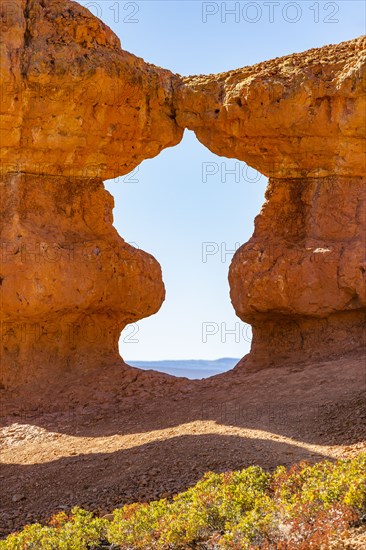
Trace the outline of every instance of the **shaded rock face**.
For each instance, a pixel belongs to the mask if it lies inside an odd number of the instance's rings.
[[[157,312],[165,296],[159,263],[150,255],[125,243],[112,226],[113,199],[103,188],[103,180],[128,173],[143,160],[180,141],[185,127],[194,130],[199,140],[217,154],[241,159],[270,177],[265,206],[256,220],[254,237],[235,254],[229,273],[232,302],[240,318],[253,324],[254,340],[250,361],[260,368],[290,359],[347,351],[365,343],[365,140],[365,42],[363,38],[216,75],[184,78],[148,64],[123,50],[112,31],[78,4],[64,0],[18,0],[0,5],[3,42],[1,46],[1,263],[0,267],[1,383],[8,388],[19,387],[54,371],[59,380],[69,372],[94,372],[100,367],[119,364],[118,337],[125,325]]]

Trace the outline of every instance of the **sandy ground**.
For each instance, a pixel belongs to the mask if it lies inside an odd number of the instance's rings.
[[[301,460],[316,461],[326,458],[351,457],[366,449],[366,354],[358,353],[315,364],[289,365],[250,373],[241,368],[203,381],[190,381],[153,373],[132,377],[122,396],[105,390],[102,400],[76,403],[46,412],[24,410],[21,414],[14,409],[2,416],[1,445],[1,500],[0,519],[2,535],[19,528],[26,523],[46,520],[55,512],[69,509],[76,504],[102,514],[128,502],[149,500],[171,495],[195,484],[207,470],[219,472],[257,464],[266,469],[274,469],[278,464],[290,465]],[[146,381],[142,389],[140,378]]]

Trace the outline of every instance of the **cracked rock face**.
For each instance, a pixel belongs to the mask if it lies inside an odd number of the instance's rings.
[[[152,256],[125,243],[113,227],[113,199],[103,188],[103,180],[128,173],[143,160],[157,155],[163,148],[180,143],[185,127],[194,130],[199,140],[216,154],[238,158],[270,177],[265,206],[256,220],[254,236],[236,253],[229,271],[232,302],[239,317],[253,325],[254,339],[249,363],[262,367],[289,360],[344,352],[365,344],[366,278],[365,251],[365,38],[269,61],[218,75],[183,77],[151,65],[121,49],[119,40],[110,29],[77,3],[66,0],[18,0],[0,4],[2,32],[1,55],[1,158],[0,205],[1,257],[0,272],[1,370],[3,387],[16,388],[46,376],[51,385],[53,371],[60,381],[71,372],[96,373],[98,368],[122,365],[117,349],[120,332],[128,324],[157,312],[165,296],[159,263]]]

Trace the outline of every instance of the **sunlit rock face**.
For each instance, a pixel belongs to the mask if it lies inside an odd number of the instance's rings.
[[[342,177],[330,176],[324,178],[270,179],[266,194],[266,202],[256,219],[254,233],[250,241],[241,247],[233,258],[229,275],[232,301],[239,317],[253,325],[253,342],[250,363],[257,365],[277,364],[287,359],[302,360],[350,351],[366,345],[366,234],[366,179],[358,176]]]
[[[33,376],[49,377],[52,372],[59,377],[71,370],[78,369],[92,372],[95,367],[119,364],[118,339],[125,326],[158,311],[165,295],[160,266],[152,256],[126,243],[118,234],[112,224],[113,199],[99,179],[72,179],[60,176],[37,176],[29,174],[7,174],[0,182],[1,242],[1,342],[2,382],[6,387],[28,383]]]
[[[365,143],[366,111],[365,94],[366,72],[365,37],[356,40],[292,55],[218,75],[185,78],[179,92],[184,104],[177,117],[178,122],[194,130],[199,140],[214,153],[243,160],[270,178],[262,211],[256,218],[254,236],[236,252],[231,265],[229,276],[232,302],[239,318],[253,325],[253,342],[251,354],[245,363],[261,367],[289,360],[303,360],[366,347],[366,214]]]
[[[148,64],[122,49],[119,40],[108,27],[76,3],[64,0],[20,0],[0,3],[2,31],[1,55],[1,161],[0,204],[1,258],[0,271],[1,314],[1,382],[5,388],[21,387],[35,379],[65,380],[70,373],[93,377],[99,368],[121,365],[117,341],[124,326],[157,312],[165,297],[160,266],[152,256],[125,243],[113,227],[113,199],[104,189],[103,180],[128,173],[144,159],[157,155],[163,148],[178,144],[186,127],[195,131],[199,140],[215,153],[243,160],[270,178],[265,205],[256,220],[254,237],[235,254],[229,273],[232,302],[240,318],[253,324],[254,336],[251,360],[258,368],[294,359],[346,351],[363,344],[365,336],[365,107],[365,40],[361,39],[285,57],[219,75],[182,77]]]
[[[125,243],[113,227],[113,198],[105,191],[102,180],[127,173],[143,160],[157,155],[163,148],[180,142],[184,130],[176,125],[173,101],[173,82],[178,78],[170,72],[150,65],[121,49],[119,40],[108,27],[75,2],[56,1],[1,2],[2,37],[1,53],[1,226],[1,383],[6,387],[20,386],[38,377],[61,378],[72,371],[92,372],[95,367],[121,363],[118,351],[118,338],[125,325],[157,312],[163,302],[165,292],[159,263],[148,254]]]
[[[1,50],[2,101],[1,105],[2,129],[1,160],[5,170],[78,177],[98,177],[104,180],[129,172],[143,160],[155,156],[165,147],[175,145],[181,140],[183,132],[176,124],[173,103],[173,83],[178,77],[167,71],[145,63],[142,59],[122,50],[118,37],[104,24],[77,3],[65,0],[1,2],[4,39]]]
[[[245,161],[268,177],[283,178],[323,177],[335,175],[342,176],[365,176],[365,134],[366,38],[362,37],[339,45],[325,47],[283,57],[217,75],[186,77],[178,92],[180,102],[177,119],[182,126],[194,130],[199,140],[216,154]]]

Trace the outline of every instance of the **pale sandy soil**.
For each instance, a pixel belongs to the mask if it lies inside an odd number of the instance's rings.
[[[27,523],[45,520],[57,511],[77,505],[105,514],[127,502],[148,500],[171,495],[192,485],[208,470],[219,472],[257,464],[267,469],[274,469],[278,464],[290,465],[301,460],[316,461],[326,458],[351,457],[366,449],[366,354],[359,353],[311,365],[290,365],[254,372],[234,371],[202,381],[175,380],[163,375],[151,373],[134,376],[121,396],[104,388],[103,399],[93,400],[92,392],[87,402],[70,401],[68,410],[59,404],[47,412],[29,411],[19,414],[14,410],[2,417],[1,453],[2,463],[0,481],[2,494],[0,514],[2,535]]]

